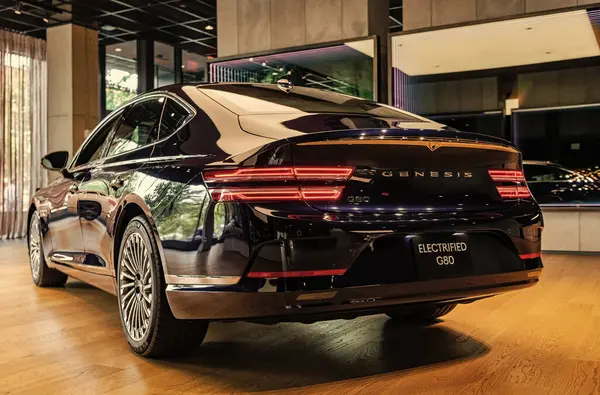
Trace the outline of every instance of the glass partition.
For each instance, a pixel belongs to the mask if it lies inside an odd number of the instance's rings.
[[[391,36],[392,105],[419,114],[464,131],[481,133],[512,140],[523,153],[525,175],[534,196],[542,204],[565,205],[600,204],[600,159],[597,154],[600,148],[600,63],[600,10],[592,8],[542,15],[529,16],[486,23],[412,33],[405,32]]]
[[[183,50],[182,53],[182,64],[183,82],[186,83],[198,82],[202,82],[206,81],[207,71],[207,58],[201,55]]]
[[[175,82],[174,59],[174,49],[172,46],[159,42],[154,42],[154,87],[157,88],[162,86],[174,84]]]
[[[306,48],[306,47],[279,53],[226,60],[217,60],[210,63],[210,82],[246,82],[273,83],[284,77],[290,80],[294,85],[325,89],[362,98],[371,99],[375,97],[376,42],[374,38],[367,38],[320,47]]]
[[[136,40],[123,43],[115,44],[106,46],[106,67],[105,71],[106,85],[106,109],[109,113],[131,99],[136,96],[138,82],[138,78],[136,66],[137,51]]]

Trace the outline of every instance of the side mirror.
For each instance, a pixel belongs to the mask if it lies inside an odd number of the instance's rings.
[[[68,163],[69,155],[68,151],[57,151],[48,154],[44,156],[41,160],[41,164],[45,169],[53,171],[60,171],[66,167]]]

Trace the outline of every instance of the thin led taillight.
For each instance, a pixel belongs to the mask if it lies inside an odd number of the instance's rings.
[[[527,259],[533,259],[542,257],[540,252],[535,252],[537,253],[521,254],[519,257],[524,260]]]
[[[507,199],[527,198],[531,197],[531,192],[527,186],[497,186],[497,190],[502,198]]]
[[[505,184],[496,186],[498,192],[503,199],[508,199],[531,198],[531,193],[526,183],[526,182],[523,170],[502,170],[490,169],[488,172],[493,181],[497,183],[501,183]],[[505,185],[507,184],[514,184],[512,185]]]
[[[349,179],[353,172],[354,168],[352,167],[294,167],[294,173],[297,179],[302,180],[345,180]]]
[[[492,179],[496,182],[525,182],[525,177],[523,171],[519,170],[489,170],[489,173]]]
[[[318,187],[304,186],[302,187],[247,187],[219,189],[211,190],[211,195],[216,202],[230,202],[237,201],[258,202],[283,201],[335,201],[340,199],[344,186],[325,187]]]
[[[287,167],[275,167],[247,168],[241,168],[225,170],[213,170],[204,172],[204,179],[206,183],[227,182],[259,181],[292,180],[327,180],[336,181],[349,179],[353,173],[354,167],[332,167],[303,166]]]

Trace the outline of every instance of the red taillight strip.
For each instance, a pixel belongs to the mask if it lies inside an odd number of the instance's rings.
[[[304,187],[269,187],[235,188],[217,189],[211,190],[211,195],[215,201],[221,202],[234,201],[252,201],[252,202],[301,200],[312,201],[334,201],[340,199],[344,186],[326,187],[314,187],[306,186]]]
[[[248,168],[243,168],[224,170],[211,170],[204,172],[204,179],[207,183],[220,182],[261,181],[286,180],[348,180],[354,171],[354,167],[348,166],[339,167],[329,166],[310,166],[280,167],[274,166],[272,167]]]
[[[493,170],[489,169],[489,174],[495,182],[514,182],[525,181],[524,173],[520,170]]]
[[[219,190],[211,190],[211,195],[215,201],[221,202],[236,201],[273,201],[296,200],[302,200],[302,196],[299,189],[295,187],[289,188],[282,187],[280,188],[235,188]]]
[[[315,179],[338,180],[345,180],[349,178],[353,172],[354,168],[352,167],[294,167],[294,172],[297,179],[302,180]]]
[[[345,274],[347,269],[331,269],[327,270],[323,270],[301,271],[291,271],[269,272],[249,272],[246,277],[253,278],[283,278],[304,277],[327,276],[341,275]]]
[[[207,171],[204,174],[204,178],[206,182],[215,182],[242,181],[263,180],[267,181],[272,180],[294,180],[294,169],[291,167],[269,167],[267,168],[241,168],[229,170]]]
[[[506,199],[527,198],[531,197],[531,192],[527,186],[497,186],[497,189],[501,197]]]
[[[520,259],[531,259],[540,258],[542,253],[538,252],[536,253],[523,254],[519,255]]]

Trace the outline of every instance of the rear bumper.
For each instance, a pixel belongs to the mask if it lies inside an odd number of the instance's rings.
[[[225,287],[170,285],[167,289],[167,297],[174,316],[181,319],[232,320],[265,321],[307,321],[381,313],[395,306],[406,304],[421,303],[467,302],[480,298],[529,287],[537,284],[542,267],[537,269],[498,274],[413,282],[398,284],[372,285],[314,291],[280,292],[249,292],[239,291],[233,286]]]

